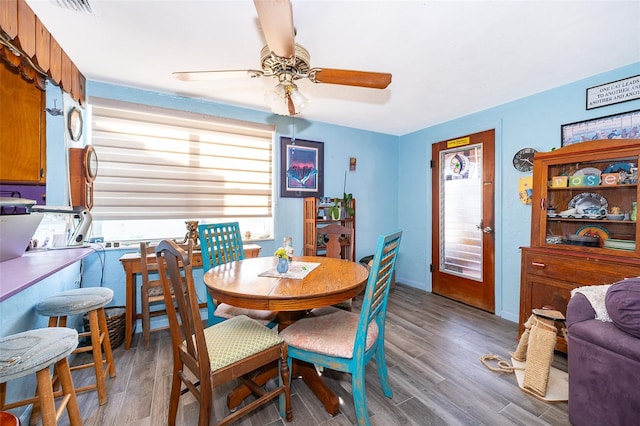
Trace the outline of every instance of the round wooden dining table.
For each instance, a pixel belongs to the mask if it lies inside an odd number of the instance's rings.
[[[279,326],[280,331],[302,316],[310,309],[332,305],[354,297],[362,291],[368,277],[368,270],[362,264],[339,259],[315,256],[293,257],[293,263],[320,263],[302,279],[290,278],[286,275],[270,276],[259,275],[274,270],[277,260],[275,256],[240,260],[220,265],[212,268],[204,274],[204,281],[214,300],[231,305],[248,309],[269,310],[278,312]]]
[[[368,270],[362,264],[339,259],[313,256],[293,257],[292,271],[302,263],[320,263],[301,280],[273,273],[277,261],[277,257],[261,257],[231,262],[214,267],[204,274],[204,281],[212,297],[216,301],[247,309],[271,310],[278,312],[279,330],[283,329],[303,316],[311,309],[335,304],[354,297],[363,290],[368,278]],[[339,408],[339,398],[329,389],[318,374],[313,365],[301,362],[294,362],[294,377],[301,376],[304,381],[320,400],[330,414],[337,415]],[[227,402],[230,408],[237,407],[250,392],[247,388],[241,386],[228,395]],[[275,368],[262,373],[264,382],[277,374]],[[260,276],[265,274],[273,276]]]

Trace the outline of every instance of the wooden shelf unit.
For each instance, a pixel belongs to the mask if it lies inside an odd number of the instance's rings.
[[[339,220],[330,220],[329,208],[333,203],[335,199],[331,199],[331,204],[320,204],[321,199],[313,197],[304,198],[304,206],[303,210],[304,218],[304,230],[303,232],[304,256],[323,256],[327,247],[323,244],[319,244],[319,235],[322,235],[321,229],[325,226],[334,223],[350,228],[354,228],[354,237],[353,241],[345,240],[341,241],[342,253],[342,258],[346,258],[346,251],[349,246],[353,245],[354,260],[357,259],[355,242],[356,234],[356,221],[355,217],[356,203],[355,199],[352,199],[349,207],[354,208],[354,215],[348,215],[344,209]]]
[[[640,196],[638,183],[627,183],[616,185],[550,187],[554,176],[572,176],[577,171],[588,167],[603,170],[616,163],[632,163],[637,167],[640,156],[640,140],[624,140],[620,139],[579,143],[548,152],[536,154],[534,158],[531,237],[531,247],[522,248],[519,329],[520,335],[524,330],[524,324],[531,314],[532,308],[551,307],[566,315],[566,307],[574,288],[587,285],[610,284],[628,277],[640,276],[640,223],[636,220],[611,220],[604,218],[589,218],[576,214],[571,217],[559,217],[546,213],[549,206],[555,207],[556,215],[569,209],[569,203],[578,204],[582,193],[595,194],[594,199],[606,200],[608,213],[613,206],[618,206],[625,212],[631,212],[633,202],[637,202]],[[591,247],[568,244],[567,236],[587,232],[590,228],[614,239],[635,241],[635,250],[614,249],[603,246],[604,241],[597,247]],[[566,352],[568,346],[560,334],[555,349]],[[563,238],[559,243],[553,238]]]

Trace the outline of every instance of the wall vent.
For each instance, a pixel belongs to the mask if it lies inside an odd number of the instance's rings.
[[[70,10],[88,14],[93,14],[92,6],[89,4],[89,0],[50,0],[54,3],[63,8]]]

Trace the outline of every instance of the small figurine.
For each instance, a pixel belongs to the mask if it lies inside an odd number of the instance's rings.
[[[185,222],[187,229],[187,233],[186,233],[184,238],[183,243],[186,243],[190,238],[191,240],[192,238],[194,247],[198,245],[198,240],[199,236],[198,231],[198,227],[199,221],[195,220],[191,220],[189,221],[185,221]]]

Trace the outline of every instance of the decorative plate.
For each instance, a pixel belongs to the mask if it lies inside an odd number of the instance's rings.
[[[572,175],[575,176],[587,175],[592,174],[601,175],[602,171],[599,169],[592,167],[587,167],[585,168],[579,169]]]
[[[83,119],[81,111],[77,108],[73,107],[68,115],[68,121],[67,126],[70,136],[73,141],[79,141],[80,137],[82,134],[83,123]]]
[[[605,215],[607,212],[608,204],[606,199],[602,195],[594,193],[585,193],[587,192],[576,195],[572,198],[568,205],[569,209],[575,208],[577,215],[583,215],[596,216]]]
[[[609,231],[605,228],[601,226],[595,225],[586,225],[581,227],[577,230],[576,235],[581,236],[586,236],[595,237],[600,240],[600,246],[602,246],[605,240],[610,237]]]
[[[630,173],[632,168],[636,166],[632,163],[615,163],[610,165],[602,172],[605,173],[616,173],[622,171]]]

